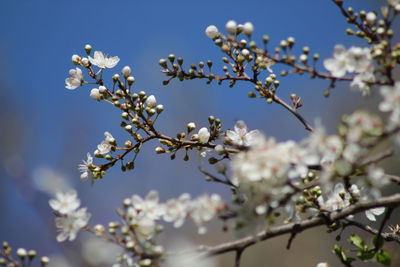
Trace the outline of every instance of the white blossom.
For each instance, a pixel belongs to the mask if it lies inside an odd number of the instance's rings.
[[[224,205],[220,196],[216,194],[212,194],[211,196],[207,195],[203,195],[192,201],[191,208],[191,217],[195,223],[199,227],[198,230],[199,234],[204,234],[207,230],[203,223],[211,221],[217,213],[219,209]]]
[[[199,141],[201,143],[206,143],[208,142],[210,137],[210,133],[208,129],[205,127],[204,127],[200,129],[198,133]]]
[[[73,90],[80,86],[82,86],[81,85],[83,81],[83,77],[82,70],[79,68],[74,68],[76,69],[71,69],[70,68],[69,73],[71,76],[65,80],[67,90],[68,89]]]
[[[130,225],[135,225],[135,231],[139,236],[141,239],[145,240],[152,237],[154,234],[156,230],[156,224],[153,218],[149,217],[150,213],[143,212],[132,206],[128,208],[127,213],[127,218]]]
[[[190,195],[186,193],[181,195],[178,199],[171,199],[166,202],[165,207],[165,211],[163,215],[163,219],[167,222],[174,222],[174,227],[177,228],[183,225],[184,222],[188,212],[188,208],[190,203]]]
[[[375,76],[373,70],[373,65],[369,65],[365,71],[358,74],[353,78],[353,80],[350,85],[353,90],[357,90],[361,91],[362,95],[366,96],[370,94],[370,87],[369,83],[372,83],[376,81]]]
[[[334,49],[333,58],[325,59],[323,63],[324,67],[335,77],[342,77],[346,74],[348,63],[348,59],[345,47],[341,45],[336,45]]]
[[[372,58],[371,57],[371,53],[369,48],[352,47],[346,52],[348,59],[346,68],[348,72],[354,72],[361,73],[366,71],[370,67]]]
[[[110,242],[106,242],[105,240],[100,239],[96,237],[92,237],[84,240],[82,247],[82,255],[86,262],[90,263],[92,267],[93,266],[104,266],[102,265],[110,266],[114,261],[115,256],[123,250],[116,245]]]
[[[159,199],[158,192],[154,190],[153,190],[149,192],[147,196],[143,199],[138,195],[133,195],[131,200],[132,202],[132,206],[138,211],[142,213],[147,217],[153,220],[157,220],[164,214],[164,210],[162,205],[158,203]]]
[[[97,146],[97,149],[98,153],[102,154],[102,155],[106,154],[110,152],[114,142],[115,142],[115,140],[113,136],[108,132],[105,132],[104,134],[106,138]]]
[[[237,121],[234,127],[234,131],[230,130],[227,130],[226,133],[225,141],[229,144],[231,144],[239,146],[250,146],[255,142],[257,138],[260,138],[261,133],[257,130],[253,130],[249,132],[248,131],[246,124],[244,122],[240,120],[241,121]]]
[[[371,52],[369,48],[351,47],[346,51],[345,47],[341,45],[335,45],[334,51],[333,58],[325,59],[323,63],[325,68],[330,71],[333,76],[339,78],[344,76],[347,72],[359,74],[366,72],[368,73],[358,77],[356,81],[352,83],[353,88],[354,87],[358,86],[362,88],[367,85],[362,85],[362,79],[365,81],[371,82],[375,81],[373,74],[374,68],[372,62]]]
[[[386,175],[383,169],[374,165],[371,165],[367,167],[367,178],[372,187],[377,188],[381,188],[386,185],[390,183],[390,180]]]
[[[392,129],[400,125],[400,81],[397,81],[393,87],[391,86],[383,86],[380,88],[380,92],[383,98],[383,100],[379,105],[379,107],[380,111],[385,112],[391,112],[389,119],[389,124],[387,128]]]
[[[72,212],[76,210],[80,205],[80,201],[77,197],[77,193],[75,190],[72,190],[68,191],[64,194],[60,192],[57,192],[55,196],[56,196],[56,199],[53,199],[49,200],[49,204],[53,210],[57,211],[61,214],[67,214]]]
[[[92,176],[92,172],[91,169],[90,169],[93,163],[93,157],[89,154],[91,153],[87,153],[87,159],[85,160],[83,160],[83,164],[79,164],[78,167],[78,169],[81,173],[80,179],[85,180]]]
[[[82,208],[78,210],[62,216],[56,217],[55,221],[57,229],[59,233],[57,237],[57,242],[62,242],[66,240],[73,241],[76,237],[79,230],[86,226],[91,216],[90,214],[86,212],[86,208]]]
[[[336,184],[333,191],[328,195],[328,199],[324,202],[322,196],[320,196],[318,200],[321,207],[326,210],[331,211],[339,210],[344,208],[350,205],[350,196],[345,190],[343,184],[339,183],[337,184]]]
[[[295,156],[298,148],[293,141],[278,143],[272,138],[265,139],[259,138],[257,143],[254,144],[249,151],[239,153],[232,159],[232,180],[236,185],[245,184],[251,182],[262,181],[270,185],[271,190],[275,187],[283,184],[287,180],[287,176],[294,162],[292,160]]]
[[[94,54],[94,58],[93,58],[89,56],[89,60],[91,63],[92,64],[98,67],[103,69],[106,68],[112,68],[116,66],[120,59],[117,56],[111,57],[106,56],[103,52],[99,51],[95,51]]]
[[[385,207],[380,207],[378,208],[370,209],[366,211],[365,212],[366,217],[371,221],[376,221],[376,217],[374,216],[378,216],[384,213],[385,211]]]
[[[216,26],[212,25],[211,25],[206,28],[205,33],[208,36],[206,37],[212,38],[212,39],[217,37],[219,34],[218,28]]]

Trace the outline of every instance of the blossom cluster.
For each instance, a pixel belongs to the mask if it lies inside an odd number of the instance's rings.
[[[56,215],[55,223],[59,233],[57,237],[57,242],[62,242],[66,240],[73,241],[77,236],[78,231],[85,227],[87,224],[92,214],[88,213],[86,208],[79,208],[80,204],[80,201],[77,197],[76,191],[72,190],[65,193],[60,192],[56,193],[56,199],[51,199],[49,202],[50,207],[52,208]]]
[[[327,70],[330,71],[333,76],[340,78],[344,76],[347,72],[356,74],[353,80],[350,84],[352,88],[357,89],[361,91],[363,95],[369,94],[370,86],[371,83],[375,82],[374,67],[372,63],[372,58],[370,48],[350,47],[347,51],[343,45],[336,45],[334,49],[333,58],[325,59],[324,61],[324,65]]]
[[[353,9],[343,10],[349,21],[360,29],[358,36],[368,40],[370,47],[351,47],[347,49],[341,45],[335,46],[333,57],[322,61],[329,73],[323,73],[316,70],[317,53],[313,55],[314,64],[310,64],[308,47],[304,47],[298,61],[293,54],[295,39],[290,37],[280,42],[280,46],[270,53],[267,47],[269,36],[263,36],[263,48],[258,47],[252,37],[255,27],[249,22],[240,25],[232,19],[225,24],[227,35],[222,34],[215,25],[208,26],[204,32],[221,50],[224,55],[223,76],[218,76],[212,71],[213,61],[191,64],[187,71],[183,66],[183,59],[172,54],[159,61],[163,73],[170,77],[162,83],[166,85],[174,78],[180,80],[205,79],[207,83],[228,81],[231,88],[237,81],[251,83],[257,91],[247,94],[252,98],[262,98],[268,103],[278,103],[296,116],[310,133],[301,141],[279,141],[256,130],[249,130],[244,121],[237,121],[233,129],[223,130],[221,120],[212,116],[208,117],[209,125],[196,131],[196,125],[193,121],[186,125],[186,129],[171,137],[158,130],[155,123],[165,106],[158,104],[155,95],[148,95],[143,91],[136,92],[132,86],[135,80],[129,66],[123,67],[119,74],[112,75],[112,86],[107,86],[103,77],[104,69],[116,67],[119,57],[110,57],[99,51],[95,51],[92,58],[90,45],[85,47],[88,57],[72,56],[73,63],[86,69],[88,74],[99,87],[90,90],[90,98],[110,103],[121,110],[121,127],[129,134],[130,140],[120,143],[108,132],[104,132],[105,138],[93,153],[94,157],[106,160],[105,164],[95,164],[90,153],[79,167],[82,180],[102,178],[105,172],[130,153],[135,153],[133,160],[122,164],[122,171],[134,169],[134,161],[144,143],[154,139],[161,143],[155,149],[156,154],[168,154],[174,160],[178,151],[185,150],[184,160],[190,160],[187,151],[193,149],[199,151],[202,157],[209,157],[208,162],[216,167],[218,175],[214,175],[200,168],[208,180],[225,184],[232,190],[233,207],[227,206],[217,194],[205,195],[193,199],[186,193],[160,204],[157,191],[150,191],[144,199],[136,194],[124,200],[122,209],[117,210],[122,222],[110,222],[107,233],[102,225],[94,226],[94,233],[104,237],[106,233],[126,250],[116,266],[151,266],[162,259],[165,250],[156,243],[156,237],[162,230],[162,221],[172,223],[175,228],[181,227],[188,217],[195,223],[200,234],[207,232],[206,223],[217,217],[234,221],[233,227],[237,234],[254,233],[274,223],[282,214],[287,217],[286,221],[299,221],[306,217],[315,217],[338,212],[361,201],[376,200],[382,196],[382,189],[391,182],[389,177],[378,164],[384,157],[375,151],[389,136],[396,136],[400,141],[400,82],[393,79],[392,68],[400,58],[400,47],[389,47],[388,42],[391,36],[388,24],[378,22],[376,12],[354,14]],[[382,99],[379,105],[379,111],[389,113],[388,124],[379,114],[358,110],[343,116],[336,134],[327,134],[320,122],[313,128],[300,114],[298,110],[302,105],[301,98],[295,94],[290,95],[291,104],[287,103],[278,96],[280,83],[276,74],[267,73],[265,79],[259,76],[265,71],[273,72],[270,67],[276,63],[293,69],[281,72],[281,76],[297,73],[330,80],[332,89],[336,81],[350,81],[350,86],[361,91],[364,96],[369,95],[371,87],[379,85]],[[59,193],[49,204],[57,214],[56,225],[59,231],[57,241],[73,240],[79,230],[86,226],[90,217],[85,208],[79,208],[80,202],[74,190],[65,194]],[[78,67],[69,71],[71,77],[66,79],[66,88],[72,90],[86,83],[82,70]],[[385,206],[374,208],[365,211],[367,218],[372,221],[385,212]],[[390,11],[397,10],[399,4],[397,0],[389,0]],[[341,7],[343,1],[334,1]],[[247,36],[240,40],[241,33]],[[318,266],[328,266],[325,262]]]

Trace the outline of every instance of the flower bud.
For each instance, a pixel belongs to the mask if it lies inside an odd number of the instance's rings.
[[[132,76],[131,76],[127,77],[128,86],[129,84],[130,86],[135,82],[135,78]]]
[[[94,230],[96,234],[97,236],[97,234],[101,234],[105,232],[105,229],[103,225],[99,224],[98,224],[94,226]]]
[[[114,74],[112,77],[112,78],[114,81],[118,81],[120,77],[119,74]]]
[[[236,34],[237,26],[237,25],[236,21],[232,20],[229,20],[226,24],[226,28],[227,32],[232,34]]]
[[[166,59],[160,59],[159,61],[159,65],[165,69],[167,69],[167,63]]]
[[[22,259],[26,257],[27,255],[27,251],[23,248],[18,248],[16,252],[17,256]]]
[[[89,55],[91,53],[92,47],[90,44],[86,44],[84,48],[87,54]]]
[[[213,25],[211,25],[207,27],[205,31],[206,36],[212,39],[213,39],[219,36],[219,32],[217,27]]]
[[[214,148],[217,154],[220,155],[224,154],[225,152],[225,148],[221,145],[220,144],[218,145]]]
[[[100,85],[98,89],[100,93],[104,93],[108,90],[107,89],[106,87],[101,85],[101,87]]]
[[[81,59],[81,64],[86,67],[89,66],[89,62],[88,58],[85,57]]]
[[[156,147],[155,150],[156,153],[158,154],[162,154],[166,152],[164,148],[160,147]]]
[[[124,77],[124,78],[128,78],[131,74],[131,68],[128,66],[124,66],[126,67],[123,67],[121,72]]]
[[[150,108],[152,108],[156,106],[157,104],[157,103],[156,99],[154,95],[152,95],[148,97],[146,101],[146,106]]]
[[[308,59],[308,56],[306,54],[302,54],[299,59],[300,59],[300,60],[302,63],[306,63]]]
[[[252,35],[254,31],[254,27],[252,23],[251,22],[247,22],[243,24],[243,31],[246,35],[250,36]]]
[[[29,250],[28,252],[28,256],[30,260],[33,260],[36,256],[37,254],[35,250]]]
[[[376,21],[377,16],[376,15],[374,12],[368,12],[366,16],[366,20],[369,25],[374,25]]]
[[[81,57],[78,55],[74,54],[71,59],[72,59],[72,61],[75,65],[79,65],[81,60]]]
[[[206,127],[204,127],[200,129],[198,133],[199,142],[203,143],[207,143],[208,142],[210,137],[210,133]]]
[[[164,106],[161,104],[160,104],[156,106],[156,112],[159,114],[163,112],[164,110]]]
[[[48,257],[44,256],[41,258],[41,263],[43,266],[49,263],[50,261],[50,259]]]
[[[132,130],[132,126],[131,125],[127,125],[123,128],[125,128],[125,130],[130,131]]]
[[[94,88],[90,91],[90,97],[96,100],[101,100],[101,96],[102,97],[100,92],[99,89],[95,88]]]
[[[196,127],[195,123],[193,122],[191,122],[187,124],[187,129],[188,133],[189,133],[195,129]]]
[[[250,54],[249,50],[245,49],[242,50],[242,54],[246,59]]]

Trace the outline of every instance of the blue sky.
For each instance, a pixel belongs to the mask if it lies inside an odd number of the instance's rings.
[[[0,63],[0,94],[3,104],[0,110],[3,140],[1,155],[3,163],[0,167],[0,209],[3,215],[0,224],[0,239],[6,239],[20,246],[24,244],[34,246],[39,237],[42,241],[40,247],[49,254],[55,249],[50,210],[47,206],[47,196],[32,191],[31,173],[40,166],[47,166],[65,174],[79,191],[87,205],[95,211],[103,211],[94,218],[105,221],[113,216],[113,210],[123,198],[136,193],[144,194],[152,188],[158,189],[165,198],[187,191],[196,194],[215,189],[204,182],[196,169],[198,162],[195,158],[188,164],[157,156],[152,153],[154,146],[150,146],[140,157],[137,170],[123,174],[117,169],[95,186],[80,183],[76,167],[87,152],[92,152],[103,137],[103,132],[108,130],[118,137],[125,138],[118,126],[119,112],[104,103],[98,103],[88,97],[90,86],[72,91],[65,89],[64,81],[71,67],[71,54],[84,54],[83,46],[89,42],[93,48],[121,58],[120,65],[104,74],[110,76],[126,65],[130,65],[137,80],[135,88],[154,94],[167,109],[160,119],[160,127],[170,134],[177,128],[184,129],[186,123],[192,120],[198,125],[206,125],[208,114],[222,118],[226,128],[232,127],[236,119],[244,119],[251,128],[258,128],[282,140],[302,138],[306,133],[297,121],[276,105],[266,105],[262,101],[246,98],[247,92],[253,88],[241,83],[231,89],[226,86],[207,85],[201,81],[173,82],[166,87],[162,86],[163,76],[157,63],[160,58],[172,53],[184,57],[186,64],[211,59],[220,63],[222,54],[204,34],[205,27],[213,23],[222,30],[229,18],[241,23],[251,21],[255,26],[255,40],[260,41],[263,34],[269,34],[273,46],[278,45],[281,39],[291,36],[296,38],[299,51],[305,44],[324,58],[330,56],[334,45],[341,42],[347,46],[361,42],[344,34],[347,24],[331,1],[312,0],[244,1],[105,1],[4,0],[0,2],[0,50],[2,55]],[[340,112],[350,109],[357,96],[345,86],[337,88],[330,101],[322,97],[322,91],[329,83],[321,81],[309,81],[304,78],[290,77],[281,81],[281,95],[286,98],[294,91],[303,97],[305,105],[302,111],[312,123],[318,116],[325,122],[338,120]],[[373,3],[385,1],[347,1],[357,6],[362,2],[366,9],[373,7]],[[333,102],[345,94],[346,98],[339,107]],[[224,192],[219,187],[215,191]]]

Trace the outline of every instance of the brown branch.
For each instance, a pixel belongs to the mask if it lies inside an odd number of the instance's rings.
[[[346,220],[346,222],[345,226],[349,225],[354,226],[367,232],[374,235],[376,235],[380,232],[378,230],[371,227],[352,220]],[[394,233],[386,232],[385,233],[381,233],[380,235],[385,241],[392,242],[392,241],[398,243],[400,246],[400,236]]]
[[[304,220],[300,222],[288,224],[271,228],[249,236],[233,241],[214,246],[203,246],[198,249],[200,253],[199,257],[205,257],[217,255],[246,248],[262,241],[275,237],[291,233],[293,232],[293,228],[296,227],[298,233],[311,228],[327,224],[327,222],[333,222],[345,218],[350,215],[374,208],[381,207],[392,207],[394,208],[400,205],[400,193],[398,193],[390,196],[381,198],[376,201],[364,202],[359,202],[340,211],[331,212],[322,217],[316,217]]]

